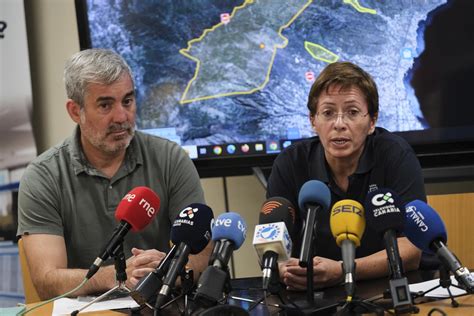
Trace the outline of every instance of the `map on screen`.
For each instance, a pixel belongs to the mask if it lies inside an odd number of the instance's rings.
[[[414,0],[390,1],[350,0],[325,1],[301,0],[271,0],[221,1],[217,0],[103,1],[87,0],[88,15],[92,46],[112,48],[124,56],[134,71],[138,97],[138,128],[169,138],[183,145],[208,145],[250,142],[305,138],[314,135],[310,127],[306,102],[311,85],[325,65],[337,61],[350,61],[360,66],[373,76],[379,89],[380,107],[378,125],[393,131],[409,131],[430,128],[424,118],[410,81],[418,57],[424,50],[423,31],[430,21],[430,16],[446,4],[446,0]],[[273,150],[280,150],[279,143]]]

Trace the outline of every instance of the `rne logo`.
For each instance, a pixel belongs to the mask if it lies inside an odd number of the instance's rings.
[[[139,203],[140,206],[142,206],[142,208],[146,210],[147,216],[150,218],[152,218],[155,213],[156,210],[152,207],[150,203],[143,198],[142,198]]]

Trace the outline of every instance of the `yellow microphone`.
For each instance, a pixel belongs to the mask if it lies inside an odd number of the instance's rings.
[[[346,199],[334,204],[331,210],[330,219],[330,228],[338,246],[341,247],[343,263],[343,271],[345,278],[345,287],[348,298],[348,300],[351,300],[354,294],[355,290],[354,275],[355,271],[355,248],[360,246],[360,241],[365,230],[365,225],[364,208],[360,203],[354,200]]]

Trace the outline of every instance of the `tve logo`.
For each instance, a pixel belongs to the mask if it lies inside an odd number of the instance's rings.
[[[222,226],[227,228],[231,228],[233,225],[237,227],[237,229],[241,232],[245,239],[246,233],[246,223],[239,219],[234,218],[234,220],[232,218],[226,217],[229,215],[225,214],[224,214],[215,219],[215,220],[213,224],[213,227],[217,228]],[[235,220],[236,222],[236,226],[234,222]]]

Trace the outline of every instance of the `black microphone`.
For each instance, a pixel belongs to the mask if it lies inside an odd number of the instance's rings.
[[[178,247],[174,244],[170,250],[160,263],[158,267],[140,280],[130,294],[133,299],[141,306],[145,305],[148,302],[157,295],[158,292],[162,285],[162,280],[164,276],[167,272],[171,263],[171,262],[175,255]]]
[[[225,286],[229,278],[227,265],[234,250],[239,249],[245,240],[247,227],[245,221],[238,213],[232,212],[225,212],[215,219],[212,229],[212,238],[215,243],[213,253],[215,254],[212,260],[199,279],[196,292],[195,299],[201,306],[208,307],[215,305],[223,296]]]
[[[155,306],[157,309],[163,306],[169,296],[178,276],[184,268],[188,260],[189,254],[196,254],[202,251],[207,245],[211,238],[211,223],[213,220],[213,212],[208,206],[198,203],[194,203],[185,208],[179,213],[174,222],[171,231],[171,240],[177,247],[176,253],[171,261],[167,272],[163,278],[161,287],[157,297]]]
[[[122,245],[123,239],[130,229],[134,231],[140,231],[153,220],[154,216],[158,213],[160,205],[160,199],[152,190],[146,187],[136,187],[126,194],[117,207],[115,217],[120,223],[114,231],[113,235],[109,241],[104,247],[99,255],[90,267],[85,278],[89,279],[96,273],[104,261],[114,254],[118,247]]]
[[[266,224],[280,222],[284,222],[287,229],[290,235],[292,235],[294,228],[296,215],[295,214],[295,208],[290,201],[285,198],[281,197],[271,197],[264,202],[261,208],[259,216],[259,224]]]
[[[383,236],[389,264],[390,275],[390,290],[395,310],[402,313],[411,311],[413,307],[411,296],[409,291],[408,282],[404,274],[402,262],[399,252],[397,240],[397,233],[404,232],[405,220],[405,209],[399,205],[400,198],[392,191],[388,189],[379,189],[369,193],[366,198],[365,205],[367,224],[379,234]]]

